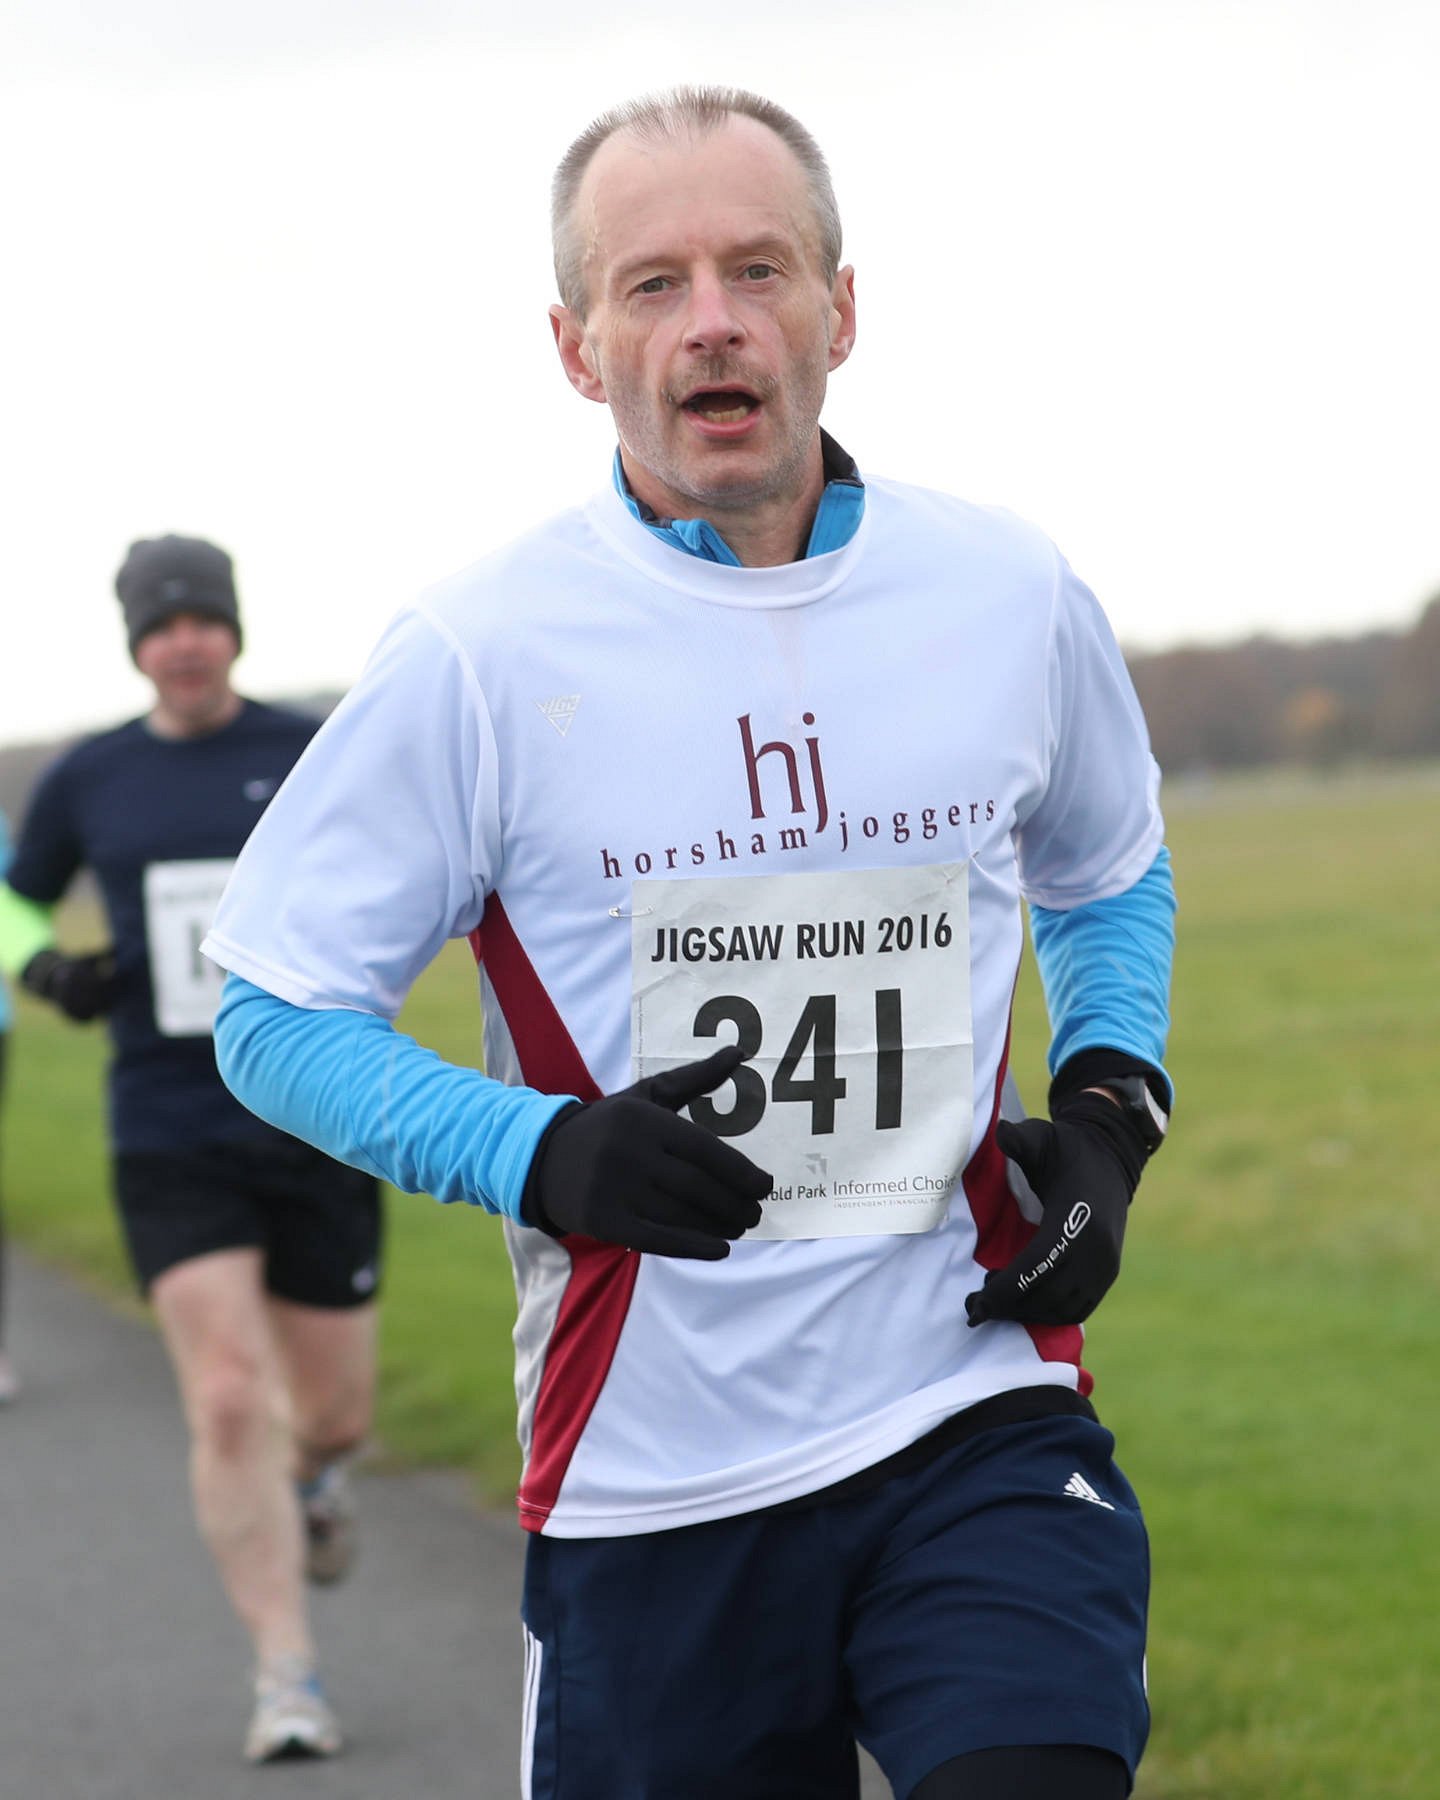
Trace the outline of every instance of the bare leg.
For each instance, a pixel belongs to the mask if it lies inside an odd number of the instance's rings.
[[[374,1304],[338,1309],[304,1306],[270,1296],[267,1303],[271,1331],[288,1396],[298,1479],[309,1480],[328,1464],[360,1447],[369,1431],[373,1412],[377,1310]]]
[[[346,1578],[357,1552],[356,1510],[346,1464],[368,1433],[372,1411],[374,1382],[375,1307],[323,1309],[271,1298],[271,1320],[291,1408],[296,1473],[303,1514],[306,1578],[324,1586]]]
[[[302,1535],[291,1475],[292,1457],[280,1367],[273,1340],[258,1249],[234,1249],[194,1258],[163,1273],[150,1291],[178,1381],[190,1433],[192,1495],[200,1531],[215,1560],[228,1598],[252,1639],[258,1666],[288,1657],[313,1659],[302,1572]]]

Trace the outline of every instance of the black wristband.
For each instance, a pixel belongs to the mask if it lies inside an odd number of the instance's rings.
[[[1143,1080],[1162,1111],[1167,1115],[1172,1111],[1172,1097],[1166,1077],[1153,1065],[1126,1052],[1100,1047],[1080,1051],[1066,1060],[1052,1079],[1048,1095],[1048,1107],[1053,1117],[1057,1106],[1085,1089],[1103,1086],[1119,1077],[1138,1076]]]

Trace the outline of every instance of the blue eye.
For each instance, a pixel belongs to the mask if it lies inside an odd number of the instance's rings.
[[[639,284],[636,291],[642,294],[657,294],[663,291],[665,284],[664,278],[658,276],[649,278]]]
[[[744,279],[757,281],[767,279],[775,273],[773,266],[766,263],[753,263],[744,270]]]

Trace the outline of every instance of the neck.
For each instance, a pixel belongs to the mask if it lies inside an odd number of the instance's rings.
[[[773,567],[803,559],[825,483],[822,450],[817,430],[800,478],[791,491],[758,499],[727,498],[724,494],[705,498],[680,494],[635,460],[621,443],[621,464],[632,493],[665,520],[704,518],[720,533],[744,567]]]
[[[188,739],[206,736],[222,729],[237,717],[244,704],[242,697],[229,688],[217,701],[204,707],[188,708],[182,711],[170,707],[160,698],[147,716],[146,725],[154,735],[167,739]]]

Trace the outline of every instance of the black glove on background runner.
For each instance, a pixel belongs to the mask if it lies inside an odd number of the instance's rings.
[[[113,951],[105,950],[81,956],[66,956],[52,949],[45,949],[33,956],[21,972],[20,983],[27,991],[50,1002],[76,1022],[87,1022],[109,1011],[114,1002],[115,962]]]
[[[1088,1319],[1118,1275],[1128,1209],[1149,1153],[1136,1126],[1121,1107],[1100,1093],[1082,1092],[1052,1103],[1052,1120],[999,1121],[995,1138],[1002,1152],[1019,1166],[1042,1204],[1043,1219],[1026,1248],[1004,1268],[988,1274],[982,1288],[965,1299],[968,1322],[974,1326],[995,1318],[1031,1325],[1070,1325]]]
[[[691,1101],[719,1087],[743,1060],[737,1046],[728,1046],[705,1059],[645,1079],[613,1095],[574,1106],[556,1116],[541,1139],[530,1168],[521,1207],[522,1220],[554,1235],[576,1233],[644,1252],[717,1261],[729,1255],[729,1243],[760,1221],[760,1200],[771,1190],[773,1179],[732,1146],[677,1113]]]

